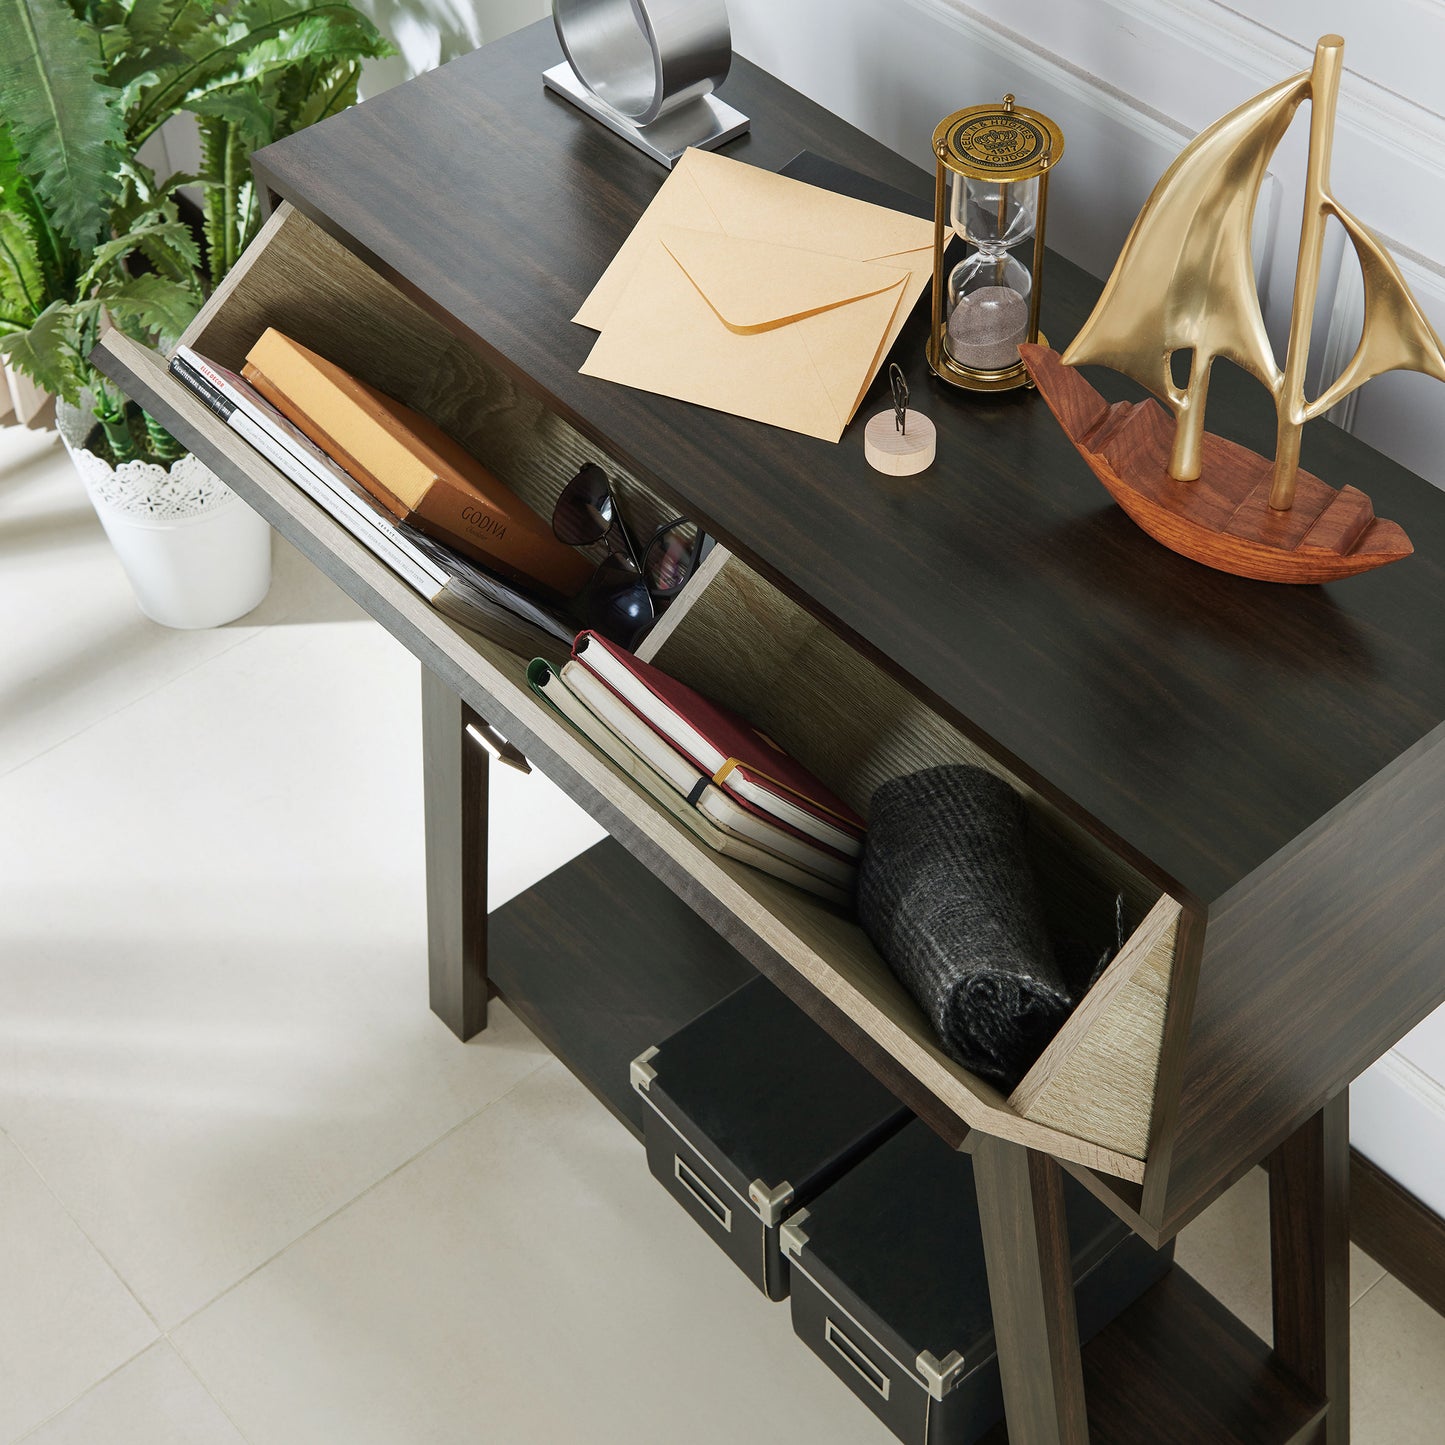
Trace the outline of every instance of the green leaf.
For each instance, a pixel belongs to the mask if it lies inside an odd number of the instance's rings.
[[[230,78],[248,82],[274,71],[288,69],[308,59],[336,62],[374,57],[385,43],[367,19],[349,7],[327,6],[320,7],[286,25],[275,34],[253,34]]]
[[[199,254],[194,237],[185,223],[178,220],[164,220],[142,225],[103,244],[94,251],[89,267],[77,286],[77,295],[83,297],[124,259],[139,249],[146,242],[163,244],[177,255],[188,258],[193,265],[199,265]]]
[[[119,94],[118,105],[123,115],[127,117],[127,129],[129,134],[131,114],[160,82],[167,66],[175,67],[185,60],[180,51],[173,51],[168,58],[164,52],[147,51],[126,58],[110,68],[109,81]]]
[[[0,338],[0,355],[17,371],[28,376],[46,390],[77,404],[82,386],[83,369],[77,352],[74,319],[66,302],[56,301],[46,308],[28,329]]]
[[[228,208],[235,205],[227,169],[230,128],[226,122],[215,116],[203,116],[198,120],[201,145],[201,172],[206,187],[203,197],[203,231],[211,281],[216,283],[225,273],[224,258],[227,247],[228,225]]]
[[[154,274],[145,274],[111,283],[101,288],[98,298],[118,325],[136,340],[170,349],[200,309],[201,299],[194,286],[177,283]]]
[[[220,81],[234,77],[246,53],[261,40],[274,38],[308,14],[330,9],[344,12],[349,6],[313,6],[293,0],[245,0],[226,14],[218,14],[212,22],[185,40],[185,60],[160,70],[158,82],[130,118],[131,137],[139,144],[188,99],[193,101]]]
[[[103,69],[107,83],[111,83],[110,74],[112,66],[130,51],[132,39],[122,24],[109,24],[97,27],[93,19],[91,23],[95,42],[99,50]]]
[[[8,129],[0,122],[0,210],[16,216],[22,223],[32,243],[41,273],[40,298],[32,311],[27,313],[26,323],[51,300],[72,295],[72,285],[80,269],[79,258],[73,248],[55,233],[45,207],[36,194],[33,185],[24,175]]]
[[[346,109],[357,102],[360,66],[353,63],[342,68],[324,84],[314,87],[296,113],[292,129],[301,130]]]
[[[211,0],[135,0],[129,9],[126,26],[137,48],[146,47],[176,46],[187,40],[210,21],[215,7]]]
[[[83,252],[105,231],[107,202],[117,193],[116,173],[123,156],[124,129],[116,92],[100,82],[100,54],[90,31],[56,0],[0,0],[0,113],[11,134],[21,166],[52,213],[56,229]]]
[[[21,215],[7,209],[0,211],[0,300],[8,317],[34,319],[48,302],[40,259],[34,239]]]
[[[76,17],[93,29],[111,30],[123,25],[127,12],[126,6],[119,0],[81,0],[81,4],[72,0],[71,8]]]
[[[139,108],[131,123],[132,137],[138,141],[149,135],[172,111],[210,91],[244,79],[254,79],[306,56],[325,52],[323,41],[335,47],[333,58],[383,56],[394,52],[369,20],[345,3],[299,4],[294,0],[244,0],[228,14],[223,14],[184,43],[189,62],[168,72]],[[289,54],[277,41],[294,35],[310,21],[313,33]],[[251,64],[250,57],[263,44],[273,47]]]
[[[174,173],[163,182],[158,182],[153,171],[133,158],[125,170],[123,194],[111,209],[111,226],[118,234],[135,233],[136,248],[157,271],[179,281],[189,280],[200,266],[199,245],[189,225],[174,229],[181,219],[176,197],[179,187],[200,179],[185,173]],[[160,232],[152,228],[169,223]]]
[[[270,143],[274,137],[277,117],[274,108],[268,105],[257,90],[240,86],[233,89],[216,90],[187,102],[184,108],[198,115],[215,117],[228,122],[249,151]]]

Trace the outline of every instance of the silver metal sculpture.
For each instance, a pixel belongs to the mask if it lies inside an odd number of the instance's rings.
[[[544,84],[669,168],[689,146],[712,150],[748,130],[749,119],[713,94],[729,73],[732,57],[730,25],[724,0],[553,0],[553,19],[566,60],[544,73]]]

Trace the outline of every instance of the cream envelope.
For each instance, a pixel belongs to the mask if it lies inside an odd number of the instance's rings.
[[[870,383],[911,276],[906,269],[705,232],[659,227],[640,256],[581,372],[837,442]]]
[[[640,386],[651,384],[604,369],[625,359],[629,370],[666,374],[629,345],[620,328],[653,330],[644,315],[648,284],[676,289],[676,278],[664,266],[670,254],[659,240],[662,231],[685,231],[859,263],[871,263],[905,274],[901,290],[879,332],[868,340],[858,328],[855,315],[810,327],[808,346],[849,345],[848,367],[862,366],[856,393],[841,410],[841,423],[825,430],[814,409],[815,426],[788,420],[787,410],[796,386],[765,392],[761,378],[731,377],[726,399],[699,395],[690,385],[688,399],[837,439],[929,281],[932,273],[932,223],[809,185],[708,152],[688,150],[676,166],[575,317],[577,323],[605,332],[583,371]],[[737,362],[737,349],[724,342],[716,323],[695,339],[709,338],[719,354],[711,359],[693,351],[693,375],[723,380],[722,348]],[[788,315],[795,302],[760,291],[775,298],[768,331],[798,323]],[[804,266],[777,256],[783,286],[805,287]],[[764,286],[757,263],[765,253],[751,249],[751,263],[742,269],[750,285]],[[861,278],[838,286],[831,305],[840,306],[848,284],[856,284],[855,303],[873,284]],[[723,268],[715,254],[706,260],[710,280],[718,286]],[[698,243],[682,242],[698,265],[704,265]],[[827,384],[836,407],[837,376]],[[885,303],[876,301],[861,310],[871,315]],[[693,307],[689,314],[701,325],[706,315]],[[677,396],[678,392],[666,385],[650,388]],[[806,409],[816,398],[796,398]]]

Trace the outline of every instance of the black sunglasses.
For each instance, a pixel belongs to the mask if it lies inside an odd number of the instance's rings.
[[[582,595],[587,625],[630,649],[688,581],[700,557],[705,536],[695,523],[680,517],[660,525],[639,551],[625,523],[607,477],[600,466],[590,462],[583,465],[558,498],[552,520],[554,534],[568,545],[585,546],[604,540],[610,551]]]

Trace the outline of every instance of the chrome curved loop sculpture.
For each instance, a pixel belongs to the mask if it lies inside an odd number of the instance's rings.
[[[566,62],[544,73],[545,83],[669,168],[687,147],[713,149],[747,130],[748,120],[713,94],[729,74],[732,59],[731,34],[725,0],[553,0],[553,19]]]

